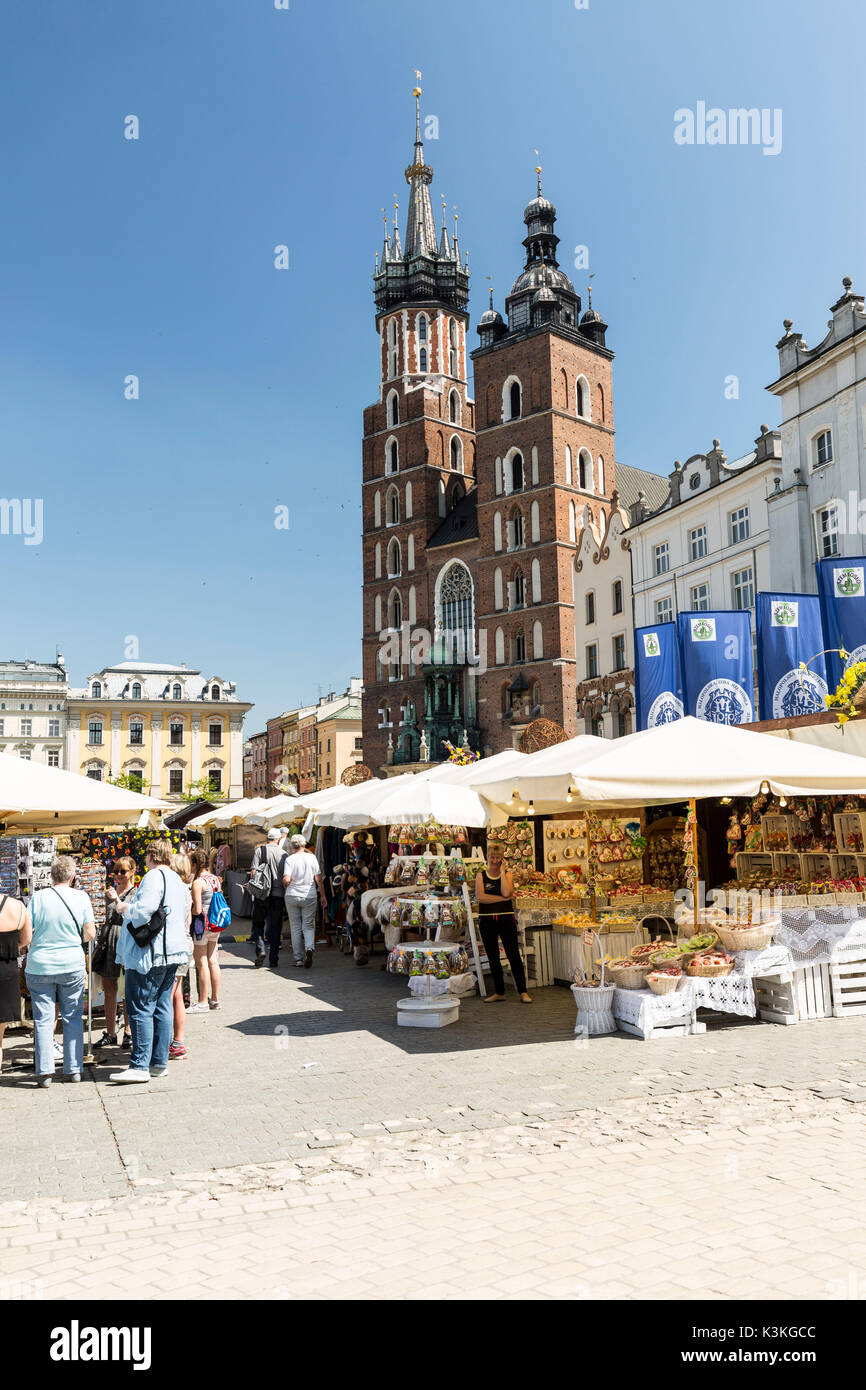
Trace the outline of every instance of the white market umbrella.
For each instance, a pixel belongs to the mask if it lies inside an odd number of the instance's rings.
[[[389,779],[379,779],[346,789],[346,797],[311,812],[310,821],[319,826],[330,825],[350,829],[395,823],[420,824],[433,820],[443,824],[479,827],[503,823],[508,815],[486,801],[470,788],[428,778],[422,775],[405,774]]]
[[[12,755],[2,754],[0,758],[0,820],[6,827],[6,833],[24,833],[39,829],[46,833],[76,828],[103,828],[113,826],[136,826],[143,814],[172,810],[170,803],[72,772],[21,759]]]
[[[750,797],[757,794],[765,780],[774,795],[798,796],[866,793],[866,758],[778,738],[772,735],[688,717],[608,743],[605,751],[576,771],[572,781],[580,797],[588,801],[631,807],[709,797]]]
[[[303,805],[302,800],[296,797],[281,795],[269,799],[245,817],[244,823],[249,826],[267,829],[291,823],[300,819]]]
[[[442,781],[475,788],[477,783],[487,782],[497,778],[505,778],[516,773],[526,761],[528,755],[514,749],[509,749],[500,753],[462,765],[449,762],[438,764],[426,771],[417,775],[433,781]]]
[[[482,764],[478,764],[478,772],[470,784],[479,794],[505,808],[513,815],[520,815],[532,800],[534,813],[548,813],[566,809],[569,788],[575,785],[575,775],[583,765],[611,747],[609,740],[592,735],[581,735],[522,757],[522,761],[515,764],[501,764],[487,777],[481,772]],[[616,742],[623,745],[633,736],[629,736]]]
[[[235,802],[222,805],[200,815],[188,822],[188,827],[198,830],[207,828],[218,829],[229,829],[236,825],[245,824],[245,817],[260,808],[265,802],[265,798],[243,798]]]

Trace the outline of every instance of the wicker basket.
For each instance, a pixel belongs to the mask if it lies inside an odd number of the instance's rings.
[[[652,992],[657,995],[666,995],[676,991],[679,987],[682,979],[682,975],[674,976],[660,976],[654,979],[651,975],[647,977],[647,984]]]
[[[586,985],[586,977],[582,964],[578,963],[573,974],[572,992],[578,1009],[575,1033],[591,1036],[617,1032],[617,1026],[612,1013],[615,985],[606,981],[603,949],[601,949],[601,983],[597,986]],[[590,931],[590,935],[600,948],[598,933]]]
[[[697,978],[721,978],[729,976],[735,967],[733,962],[723,965],[710,966],[700,964],[700,958],[696,956],[685,968],[685,974],[690,977]]]
[[[647,975],[652,967],[648,964],[639,964],[635,963],[630,965],[617,967],[609,965],[608,969],[616,987],[624,989],[640,989],[645,987]]]
[[[737,930],[720,926],[715,929],[721,945],[728,951],[737,951],[741,950],[758,951],[766,949],[771,943],[781,923],[781,918],[775,917],[763,923],[759,923]]]
[[[682,957],[678,955],[674,956],[669,956],[659,959],[657,954],[650,958],[650,963],[653,968],[658,969],[662,969],[671,968],[675,966],[682,966]]]

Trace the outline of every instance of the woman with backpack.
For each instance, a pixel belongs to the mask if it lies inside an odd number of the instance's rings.
[[[189,1008],[188,1013],[206,1013],[213,1009],[221,1009],[220,996],[221,975],[218,958],[220,932],[212,928],[209,922],[211,905],[214,894],[221,891],[221,880],[209,870],[207,853],[201,849],[194,849],[190,856],[192,871],[191,891],[192,895],[192,926],[194,963],[196,968],[198,983],[198,1001]]]

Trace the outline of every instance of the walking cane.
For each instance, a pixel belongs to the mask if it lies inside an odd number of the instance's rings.
[[[90,1065],[95,1063],[92,1044],[92,942],[88,940],[87,947],[87,1049],[83,1058],[83,1064]]]

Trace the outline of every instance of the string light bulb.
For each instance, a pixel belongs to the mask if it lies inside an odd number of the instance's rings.
[[[768,781],[765,778],[760,785],[760,793],[763,795],[768,795],[770,791],[770,786]]]
[[[567,804],[571,804],[573,800],[572,788],[569,786],[565,800]]]
[[[719,800],[721,805],[726,805],[731,804],[733,798],[729,797],[723,797]]]
[[[788,804],[786,796],[781,796],[779,802],[780,808],[785,808]]]
[[[530,799],[528,805],[528,815],[534,815],[535,813],[534,803],[533,799]]]

